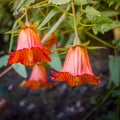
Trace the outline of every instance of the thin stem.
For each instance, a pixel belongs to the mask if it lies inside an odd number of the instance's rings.
[[[10,66],[6,69],[1,73],[0,72],[0,77],[1,77],[5,74],[12,69],[12,66]]]
[[[104,40],[101,39],[96,36],[85,30],[84,31],[85,33],[96,40],[101,43],[114,49],[115,49],[115,45],[114,47],[113,45],[109,43]]]
[[[93,113],[94,112],[105,103],[107,99],[108,99],[112,92],[116,87],[114,85],[108,92],[104,98],[103,98],[101,102],[98,103],[100,104],[97,104],[85,117],[81,120],[87,120]]]
[[[75,37],[73,44],[74,45],[79,45],[81,43],[78,36],[77,27],[76,17],[75,12],[75,8],[73,0],[72,3],[72,14],[73,12],[74,25]]]
[[[28,19],[28,8],[26,6],[25,13],[26,17],[25,15],[26,19],[25,24],[27,27],[30,27],[30,23]]]

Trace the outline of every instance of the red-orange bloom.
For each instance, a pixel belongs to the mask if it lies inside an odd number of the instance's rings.
[[[57,45],[55,46],[58,47],[58,40],[55,34],[56,33],[52,33],[43,43],[43,46],[47,47],[49,50],[53,45]],[[43,37],[47,34],[45,33],[41,36],[41,38],[45,38]]]
[[[65,61],[63,67],[61,71],[57,73],[58,72],[54,72],[52,73],[54,77],[53,80],[58,81],[65,81],[67,82],[69,86],[77,86],[83,84],[88,84],[97,85],[101,82],[97,79],[100,77],[96,77],[93,72],[91,66],[87,50],[85,47],[81,46],[76,46],[69,48]]]
[[[41,43],[39,35],[35,29],[33,28],[27,27],[29,28],[25,28],[21,30],[19,34],[17,46],[17,50],[14,52],[9,53],[10,57],[9,62],[8,60],[8,64],[12,64],[20,62],[20,63],[25,65],[28,66],[32,66],[38,62],[47,62],[51,61],[49,57],[48,56],[50,53],[51,55],[51,52],[43,47]]]
[[[34,90],[38,89],[43,87],[49,89],[53,87],[52,85],[48,83],[47,79],[47,75],[46,68],[41,64],[38,65],[37,63],[33,68],[31,75],[29,79],[30,80],[28,80],[22,84],[22,87],[29,87],[33,89]]]

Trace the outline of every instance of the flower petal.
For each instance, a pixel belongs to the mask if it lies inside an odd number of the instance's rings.
[[[84,84],[99,85],[100,81],[99,82],[98,77],[87,74],[85,74],[78,76],[73,76],[67,72],[57,72],[59,73],[56,72],[51,73],[53,74],[54,78],[53,80],[56,81],[63,81],[68,82],[66,83],[70,86],[76,86]]]
[[[9,53],[10,57],[9,61],[8,59],[8,64],[12,64],[20,62],[20,63],[25,65],[28,66],[32,66],[38,62],[50,62],[51,61],[49,57],[47,56],[52,53],[48,50],[43,48],[32,48],[30,49],[26,49],[18,50],[15,52],[13,52]]]
[[[34,90],[40,89],[41,88],[45,88],[50,89],[54,86],[52,85],[47,82],[40,81],[38,82],[33,80],[29,80],[25,82],[22,84],[22,87],[26,88],[24,87],[29,87],[33,89]]]

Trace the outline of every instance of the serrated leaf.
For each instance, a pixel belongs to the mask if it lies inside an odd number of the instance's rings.
[[[65,4],[71,1],[72,0],[49,0],[49,3],[54,3],[52,4],[60,5]]]
[[[9,57],[8,55],[3,55],[5,56],[0,57],[0,68],[4,67],[2,66],[7,66],[7,64]]]
[[[51,10],[47,15],[43,21],[38,27],[39,30],[41,27],[42,27],[52,19],[52,17],[53,17],[59,12],[56,10]]]
[[[58,53],[58,51],[55,51],[54,53],[50,55],[50,57],[52,61],[52,62],[47,63],[51,66],[51,67],[57,71],[60,71],[62,69],[62,65],[60,57]]]
[[[103,34],[108,31],[115,28],[120,26],[120,22],[118,21],[113,21],[112,19],[105,17],[100,17],[96,18],[96,20],[94,22],[94,26],[92,27],[94,34],[97,34],[99,32],[103,33]]]
[[[110,81],[114,83],[116,85],[114,86],[119,86],[120,84],[120,56],[111,56],[113,55],[109,56],[109,62],[110,76]]]
[[[74,0],[75,4],[79,5],[83,5],[88,4],[88,0]]]
[[[27,77],[27,73],[26,68],[23,64],[17,63],[15,64],[12,65],[12,66],[15,71],[20,75],[25,78]]]
[[[100,12],[94,8],[89,6],[88,5],[85,9],[85,12],[90,15],[95,16],[101,16]]]

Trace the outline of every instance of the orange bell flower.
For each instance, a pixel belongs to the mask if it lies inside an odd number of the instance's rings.
[[[45,69],[44,65],[40,64],[35,64],[35,66],[34,66],[30,77],[28,81],[24,82],[22,85],[22,87],[29,87],[33,89],[34,90],[36,90],[43,87],[49,89],[53,87],[53,85],[49,84],[47,80],[47,76],[46,67]]]
[[[86,84],[97,85],[101,82],[97,79],[100,77],[96,77],[93,72],[92,69],[89,58],[88,53],[86,48],[82,46],[74,46],[70,48],[69,48],[62,70],[59,72],[52,72],[53,76],[54,76],[53,79],[55,81],[63,81],[68,82],[66,83],[70,86],[77,86],[82,84]]]
[[[50,34],[50,36],[43,42],[43,46],[49,49],[54,45],[56,45],[57,48],[58,46],[58,40],[55,34],[56,33],[54,33]],[[45,32],[42,36],[41,34],[41,38],[45,38],[43,37],[47,34]]]
[[[15,52],[11,52],[9,53],[10,57],[9,61],[8,59],[8,64],[12,64],[20,62],[20,63],[25,65],[28,66],[32,66],[38,62],[49,62],[51,61],[48,55],[52,53],[47,49],[42,46],[39,35],[35,29],[30,27],[28,27],[23,29],[22,29],[19,34],[17,46],[17,50]]]

